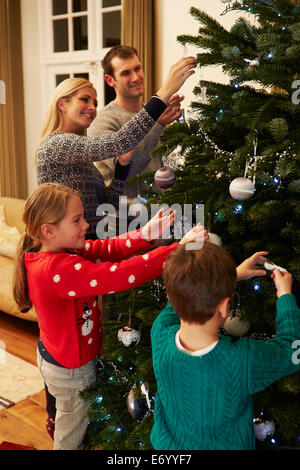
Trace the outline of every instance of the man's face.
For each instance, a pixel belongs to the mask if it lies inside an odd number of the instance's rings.
[[[136,55],[126,59],[122,59],[118,57],[114,57],[111,62],[114,72],[114,77],[107,75],[105,77],[107,83],[115,89],[117,95],[121,96],[124,98],[130,98],[141,97],[144,92],[144,74],[142,65]]]

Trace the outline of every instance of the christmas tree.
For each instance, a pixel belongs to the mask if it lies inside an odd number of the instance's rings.
[[[165,165],[172,164],[177,181],[170,189],[156,193],[153,186],[145,195],[149,203],[185,204],[204,205],[205,223],[209,230],[220,237],[223,245],[232,255],[238,264],[256,251],[268,250],[270,261],[293,273],[293,290],[299,305],[300,256],[300,98],[298,93],[300,70],[300,2],[285,0],[226,1],[224,14],[231,11],[242,12],[228,31],[215,19],[196,8],[191,8],[191,13],[200,26],[198,36],[182,35],[177,38],[182,45],[191,44],[201,49],[196,58],[200,68],[221,65],[229,80],[228,84],[201,80],[194,91],[195,97],[185,121],[172,124],[162,134],[160,147],[154,152],[162,157]],[[99,380],[94,388],[83,393],[89,404],[90,427],[86,446],[105,449],[151,449],[149,437],[153,421],[153,413],[156,387],[151,358],[150,331],[153,320],[165,305],[166,296],[162,281],[158,279],[132,291],[113,296],[108,307],[115,315],[115,320],[104,323],[104,352],[98,368]],[[258,448],[300,448],[300,373],[282,379],[255,396],[255,428]],[[269,275],[238,283],[231,305],[230,316],[221,333],[264,340],[274,336],[276,295],[273,282]],[[147,182],[152,183],[154,175],[149,175]]]

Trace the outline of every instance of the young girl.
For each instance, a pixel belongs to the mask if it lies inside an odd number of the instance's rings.
[[[26,227],[26,231],[20,243],[16,263],[14,290],[15,299],[21,310],[26,312],[33,304],[37,313],[40,335],[38,346],[38,365],[50,393],[55,397],[57,410],[55,421],[54,450],[72,450],[81,448],[87,425],[86,406],[77,393],[95,382],[95,366],[96,356],[101,353],[102,338],[101,313],[98,309],[97,296],[109,293],[130,289],[161,275],[164,263],[168,255],[179,243],[157,248],[150,252],[144,253],[153,247],[153,240],[162,236],[163,232],[169,228],[174,219],[174,213],[169,209],[162,209],[142,228],[111,239],[91,241],[85,239],[88,225],[84,218],[83,207],[78,193],[72,189],[59,184],[49,183],[38,186],[26,202],[23,218]],[[180,242],[191,241],[190,232]],[[139,253],[145,254],[133,257]]]
[[[116,164],[115,178],[109,188],[104,188],[103,181],[93,162],[119,156],[128,152],[136,146],[152,128],[156,121],[166,109],[166,105],[172,96],[182,85],[189,76],[194,73],[195,57],[186,57],[177,62],[170,70],[168,77],[155,96],[151,98],[142,110],[138,113],[118,131],[107,135],[95,136],[86,136],[86,131],[96,116],[97,100],[97,94],[92,84],[87,80],[80,78],[70,78],[63,81],[55,90],[49,104],[41,137],[37,147],[36,160],[37,180],[38,184],[49,182],[57,182],[73,188],[80,192],[85,213],[89,225],[88,234],[90,238],[96,239],[96,226],[100,219],[96,214],[98,205],[103,202],[103,192],[107,192],[107,201],[118,207],[118,197],[122,195],[129,169],[128,162]]]

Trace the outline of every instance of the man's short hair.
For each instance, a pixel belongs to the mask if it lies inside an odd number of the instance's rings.
[[[137,51],[134,47],[123,45],[119,45],[110,49],[107,53],[103,59],[101,63],[105,74],[107,74],[115,78],[112,63],[111,63],[113,58],[118,57],[122,59],[127,59],[132,57],[136,55],[138,58],[138,54]]]
[[[227,297],[231,297],[234,291],[236,283],[236,265],[232,257],[226,250],[221,247],[205,241],[203,248],[199,250],[186,250],[184,245],[180,245],[168,256],[163,273],[163,277],[169,300],[173,308],[181,319],[189,323],[203,324],[207,321],[214,315],[216,308],[220,301]]]

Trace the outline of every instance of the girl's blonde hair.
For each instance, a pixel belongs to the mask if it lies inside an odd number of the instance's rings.
[[[23,221],[26,227],[25,232],[20,241],[17,252],[13,285],[13,294],[16,302],[20,308],[21,312],[27,312],[32,306],[32,302],[29,296],[28,288],[27,273],[25,265],[25,252],[33,248],[39,248],[42,244],[43,240],[41,230],[42,225],[47,223],[56,225],[64,218],[70,198],[75,196],[79,197],[79,193],[71,188],[55,183],[46,183],[37,187],[35,191],[30,195],[26,202],[23,215]]]
[[[62,98],[68,100],[70,100],[77,92],[83,88],[90,87],[94,88],[93,84],[89,80],[82,78],[68,78],[61,82],[56,88],[53,93],[49,103],[48,108],[46,113],[40,138],[36,146],[34,156],[34,163],[36,166],[37,153],[40,142],[53,132],[58,132],[62,129],[63,123],[63,115],[58,105],[58,101]],[[85,129],[81,135],[86,135],[86,131]]]

